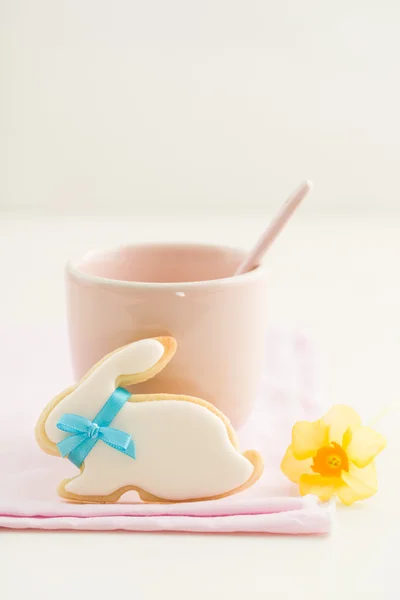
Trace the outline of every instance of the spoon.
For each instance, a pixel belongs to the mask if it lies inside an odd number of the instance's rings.
[[[312,190],[312,182],[307,180],[291,194],[282,206],[280,210],[252,249],[235,271],[235,275],[246,273],[259,265],[261,260],[268,249],[278,236],[304,198]]]

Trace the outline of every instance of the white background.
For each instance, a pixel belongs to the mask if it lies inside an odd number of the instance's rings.
[[[40,213],[142,213],[193,214],[266,212],[303,178],[312,179],[320,193],[303,211],[341,212],[398,211],[399,203],[397,174],[400,149],[399,105],[400,3],[395,0],[300,0],[145,0],[0,0],[1,71],[2,171],[0,182],[0,209]]]
[[[355,406],[367,422],[388,405],[399,400],[400,318],[400,228],[397,174],[400,145],[399,106],[400,4],[394,0],[206,1],[180,0],[0,0],[0,115],[1,125],[0,148],[0,328],[60,323],[65,318],[63,264],[68,257],[92,247],[125,242],[164,240],[220,242],[250,248],[278,203],[303,178],[313,179],[316,188],[267,257],[270,291],[267,309],[271,323],[301,328],[315,340],[324,361],[327,404],[342,402]],[[399,480],[399,412],[395,410],[378,425],[390,442],[378,463],[380,491],[372,500],[338,511],[335,530],[329,538],[289,538],[258,536],[220,536],[0,532],[0,596],[6,600],[23,600],[34,592],[46,598],[68,599],[79,594],[104,599],[129,595],[138,600],[172,599],[333,600],[398,600]]]

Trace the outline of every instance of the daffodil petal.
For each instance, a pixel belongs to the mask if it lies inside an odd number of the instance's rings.
[[[337,491],[337,495],[344,504],[349,505],[357,501],[365,499],[370,497],[376,493],[378,488],[375,464],[374,462],[370,462],[367,466],[361,469],[350,463],[349,472],[343,471],[341,477],[343,483],[342,484]]]
[[[322,419],[325,424],[329,425],[329,441],[339,443],[337,444],[342,445],[344,435],[347,429],[350,427],[354,429],[361,425],[361,419],[354,409],[345,405],[334,405]]]
[[[328,443],[328,437],[329,427],[322,421],[321,420],[313,422],[302,421],[295,424],[292,430],[292,446],[293,454],[299,461],[314,456],[320,447]]]
[[[346,452],[352,438],[352,429],[349,427],[348,427],[343,435],[342,443],[342,447]]]
[[[340,478],[324,477],[318,474],[305,474],[300,477],[299,487],[301,495],[314,494],[322,501],[326,501],[330,500],[337,490],[341,483]]]
[[[312,462],[311,458],[304,460],[298,460],[293,456],[292,446],[289,446],[281,463],[281,469],[284,474],[293,482],[298,484],[300,480],[301,475],[307,473],[311,474],[312,472],[311,468]]]
[[[386,441],[385,437],[372,429],[368,427],[363,426],[351,431],[351,439],[346,449],[348,457],[357,467],[361,469],[367,466],[386,446]]]

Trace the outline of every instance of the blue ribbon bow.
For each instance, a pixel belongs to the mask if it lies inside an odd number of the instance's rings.
[[[130,435],[120,430],[109,427],[109,425],[124,405],[131,395],[125,388],[117,388],[109,398],[102,408],[92,421],[84,417],[74,414],[64,414],[57,424],[57,428],[63,431],[72,434],[56,444],[63,458],[68,455],[68,459],[79,468],[86,457],[98,441],[99,439],[113,448],[134,459],[136,458],[135,444]]]

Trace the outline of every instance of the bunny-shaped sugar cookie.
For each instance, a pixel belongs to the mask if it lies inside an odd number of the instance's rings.
[[[59,495],[70,500],[86,502],[115,502],[127,491],[136,490],[143,501],[171,502],[220,498],[240,491],[250,486],[260,477],[263,467],[262,459],[256,451],[239,452],[234,432],[227,418],[212,405],[201,399],[188,396],[167,394],[131,395],[124,387],[151,379],[165,367],[175,353],[177,343],[170,336],[137,341],[116,350],[98,362],[78,384],[64,391],[49,404],[40,416],[36,429],[36,438],[41,448],[49,454],[67,456],[81,471],[76,477],[62,481],[58,489]]]

